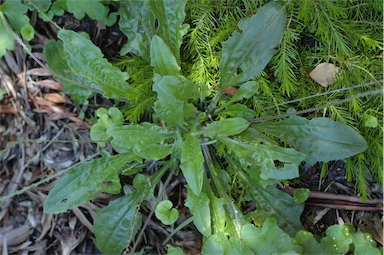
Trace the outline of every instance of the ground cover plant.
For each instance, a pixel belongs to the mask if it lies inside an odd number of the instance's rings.
[[[309,193],[307,189],[298,189],[293,197],[282,191],[283,185],[288,185],[300,176],[298,167],[303,163],[312,165],[359,156],[346,160],[351,178],[356,180],[361,194],[366,198],[368,168],[380,183],[382,178],[377,157],[382,149],[376,140],[381,134],[379,127],[381,108],[377,77],[381,77],[378,58],[363,67],[365,59],[356,64],[342,24],[338,23],[331,29],[325,29],[322,23],[326,18],[334,20],[345,15],[359,15],[358,9],[344,15],[340,6],[329,1],[324,6],[315,1],[242,1],[230,3],[178,0],[134,1],[94,1],[94,10],[69,0],[65,1],[46,1],[6,2],[0,6],[2,31],[7,33],[7,44],[1,46],[2,53],[12,48],[15,35],[12,28],[21,33],[26,40],[33,31],[23,13],[29,9],[37,11],[45,21],[68,10],[80,19],[86,15],[110,25],[118,21],[121,30],[128,38],[128,42],[121,52],[124,57],[113,63],[109,62],[87,36],[70,30],[59,29],[56,40],[47,41],[43,50],[49,67],[65,85],[66,90],[78,104],[87,104],[89,98],[97,93],[114,100],[115,106],[97,108],[97,117],[90,131],[91,139],[101,147],[100,157],[86,161],[65,174],[64,178],[48,193],[43,210],[49,214],[62,213],[88,202],[100,191],[120,196],[98,211],[94,222],[95,244],[104,254],[117,254],[135,251],[137,235],[144,225],[139,206],[147,202],[153,204],[151,212],[165,225],[172,225],[178,220],[178,213],[169,199],[162,199],[165,188],[158,184],[163,179],[169,180],[174,176],[184,176],[187,193],[186,205],[192,216],[181,225],[192,222],[203,237],[202,253],[206,254],[325,253],[380,253],[373,239],[347,223],[328,227],[325,237],[319,239],[302,227],[300,216]],[[322,91],[312,83],[310,95],[300,84],[307,83],[296,68],[298,60],[307,64],[326,60],[342,66],[345,73],[354,73],[355,82],[366,83],[358,92],[341,88],[337,91],[323,92],[327,96],[314,105],[307,105],[302,95],[311,98]],[[372,26],[371,34],[367,33],[355,46],[362,48],[361,58],[366,58],[382,49],[381,39],[373,37],[376,27]],[[295,44],[302,30],[317,36],[313,43],[326,42],[326,46],[298,48]],[[297,94],[302,101],[290,108],[288,97]],[[245,214],[242,207],[247,202],[255,203],[255,209]],[[132,177],[132,185],[122,185],[120,180],[126,176]],[[307,16],[311,8],[319,8],[318,14],[330,16]],[[168,254],[182,254],[181,249],[169,246]],[[14,24],[12,18],[17,15],[23,16],[23,24]],[[353,113],[341,107],[341,103],[349,103]],[[348,81],[341,73],[335,84]],[[369,104],[362,104],[363,97],[370,98]],[[355,30],[355,37],[360,38],[359,30]],[[271,83],[269,75],[277,79]]]

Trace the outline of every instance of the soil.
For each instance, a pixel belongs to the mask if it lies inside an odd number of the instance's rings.
[[[92,223],[95,217],[95,209],[105,207],[115,196],[98,193],[92,202],[77,209],[56,215],[48,215],[43,213],[44,200],[50,190],[69,168],[95,155],[99,149],[95,144],[90,142],[89,127],[98,105],[112,105],[109,101],[98,96],[90,99],[90,105],[78,107],[63,91],[62,85],[49,70],[40,66],[17,45],[14,50],[1,59],[0,72],[0,92],[4,91],[4,95],[0,98],[0,193],[1,197],[0,226],[0,250],[5,254],[100,254],[93,242],[94,238]],[[342,160],[329,163],[328,173],[324,177],[320,176],[321,165],[310,167],[304,164],[301,168],[301,180],[284,191],[292,193],[295,188],[307,188],[315,192],[306,203],[302,218],[305,229],[321,236],[328,226],[342,222],[351,223],[358,229],[370,233],[379,244],[383,245],[382,189],[372,181],[369,192],[370,201],[363,201],[358,198],[354,184],[346,180],[344,166]],[[88,19],[78,22],[70,15],[65,15],[55,21],[64,28],[87,32],[95,44],[99,46],[108,59],[114,59],[127,40],[118,29],[117,25],[107,29]],[[140,209],[143,215],[143,221],[148,223],[143,235],[137,244],[136,251],[166,254],[166,248],[163,242],[173,229],[162,224],[154,217],[147,218],[150,212],[151,204],[143,203]],[[182,248],[186,254],[199,254],[203,238],[194,227],[190,224],[177,233],[168,243]],[[177,222],[176,226],[190,217],[190,212],[184,205],[186,197],[185,183],[182,177],[171,177],[167,195],[178,209],[181,216]],[[36,33],[35,39],[30,42],[34,55],[45,63],[42,51],[45,42],[56,37],[57,30],[50,24],[37,21],[35,25]],[[124,176],[122,184],[131,184],[133,180]]]

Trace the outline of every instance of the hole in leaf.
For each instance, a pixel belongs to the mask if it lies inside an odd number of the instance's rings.
[[[65,204],[67,201],[67,199],[62,199],[61,202],[63,204]]]

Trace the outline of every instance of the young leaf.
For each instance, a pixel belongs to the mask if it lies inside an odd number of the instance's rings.
[[[203,192],[199,193],[200,194],[196,196],[192,190],[188,188],[188,193],[187,200],[185,204],[190,210],[193,216],[193,221],[196,227],[203,236],[208,237],[212,234],[211,231],[211,222],[210,205],[209,207],[210,201],[207,195]]]
[[[313,234],[309,232],[304,230],[300,230],[295,236],[294,239],[302,248],[303,249],[302,254],[324,254],[324,253],[320,244],[320,243],[317,242]]]
[[[73,31],[67,30],[60,30],[58,36],[63,42],[64,51],[67,53],[68,59],[65,59],[74,77],[78,77],[74,80],[87,87],[89,87],[102,93],[105,97],[118,98],[124,98],[130,86],[126,81],[129,77],[127,73],[121,71],[116,67],[115,67],[104,58],[101,50],[90,41],[83,36]]]
[[[149,2],[150,7],[152,12],[156,18],[159,23],[158,30],[158,34],[163,38],[173,54],[178,62],[180,59],[180,48],[182,41],[182,37],[187,33],[189,26],[188,24],[183,24],[185,16],[185,7],[188,0],[154,0]]]
[[[274,53],[273,49],[279,42],[285,26],[286,17],[283,6],[275,2],[271,1],[258,9],[256,15],[244,20],[239,24],[239,28],[242,30],[242,34],[236,31],[232,35],[227,41],[223,42],[223,48],[222,59],[220,65],[220,79],[221,89],[224,90],[230,86],[237,85],[256,78],[269,62]],[[242,72],[238,74],[239,68]]]
[[[311,165],[317,162],[327,162],[333,160],[337,160],[346,158],[364,151],[367,147],[367,144],[364,138],[356,131],[352,128],[344,124],[332,120],[328,118],[314,118],[311,120],[302,117],[294,116],[284,120],[274,123],[265,122],[254,125],[254,128],[277,137],[283,141],[291,145],[298,150],[308,155],[306,162]]]
[[[257,115],[256,114],[255,111],[252,110],[245,105],[238,103],[240,104],[235,104],[224,107],[226,108],[218,113],[221,115],[224,114],[229,116],[232,117],[237,117],[245,119],[255,118],[253,117]]]
[[[344,254],[348,252],[350,248],[350,244],[352,243],[354,230],[352,226],[346,225],[334,225],[329,227],[328,227],[326,231],[326,237],[322,238],[321,240],[321,244],[324,250],[325,255],[326,254]]]
[[[132,153],[126,153],[115,156],[111,156],[107,153],[103,153],[103,157],[86,162],[68,172],[64,177],[49,193],[44,204],[44,212],[52,214],[63,212],[76,207],[84,203],[88,203],[93,197],[94,193],[102,189],[102,183],[105,181],[110,181],[115,179],[123,168],[125,168],[125,164],[134,160],[137,157]]]
[[[155,27],[155,18],[149,8],[149,0],[141,0],[139,1],[120,1],[120,7],[119,12],[120,16],[119,25],[120,29],[129,39],[127,43],[121,51],[121,54],[124,55],[130,52],[142,57],[148,62],[150,62],[150,46],[152,37],[156,34]]]
[[[240,86],[240,87],[235,94],[230,100],[229,103],[233,103],[239,101],[243,99],[247,99],[251,97],[258,92],[259,85],[257,82],[253,81],[249,81]]]
[[[250,124],[247,120],[240,118],[229,118],[223,120],[215,121],[209,124],[205,127],[203,129],[204,135],[211,138],[218,137],[222,137],[235,135],[240,133],[247,129]]]
[[[193,193],[198,197],[200,193],[202,188],[203,183],[204,171],[204,158],[200,146],[200,142],[198,138],[190,134],[186,134],[183,141],[182,145],[181,156],[181,160],[180,167],[186,180],[189,187]]]
[[[377,248],[376,242],[372,239],[371,235],[367,233],[363,233],[359,231],[353,235],[353,245],[355,249],[354,250],[354,254],[359,255],[379,255],[383,253]]]
[[[15,0],[11,1],[6,1],[0,5],[0,32],[1,36],[0,45],[0,58],[5,54],[7,50],[14,50],[14,35],[12,29],[18,32],[22,32],[20,31],[29,24],[29,17],[24,14],[28,11],[28,7],[26,5],[22,4],[20,0]],[[10,24],[8,24],[7,19],[8,19]],[[12,28],[9,27],[12,26]]]
[[[155,211],[155,215],[163,224],[168,225],[175,223],[178,218],[178,211],[174,208],[172,208],[173,206],[172,202],[169,200],[162,200],[157,206]]]
[[[177,62],[175,57],[172,52],[168,46],[161,37],[155,35],[152,39],[150,47],[150,52],[151,64],[154,68],[156,73],[162,76],[169,75],[174,75],[176,76],[180,74],[180,68]]]
[[[306,188],[300,188],[295,190],[293,196],[296,203],[299,204],[303,203],[309,198],[310,194],[310,190]]]
[[[109,205],[97,211],[97,216],[94,223],[95,243],[98,249],[105,254],[120,254],[134,239],[142,223],[142,217],[137,208],[138,204],[142,202],[145,191],[141,190],[138,190],[130,194],[128,194],[109,203]]]
[[[174,76],[166,76],[160,77],[158,75],[153,86],[153,90],[158,93],[158,99],[155,103],[154,110],[163,121],[170,125],[184,129],[184,128],[188,123],[188,121],[194,121],[198,112],[195,106],[187,101],[190,99],[197,98],[199,95],[195,84],[189,81],[185,80],[181,81],[178,77]]]
[[[278,227],[275,218],[269,218],[263,224],[262,228],[257,228],[256,226],[249,224],[244,225],[241,232],[241,237],[244,241],[251,249],[255,254],[301,254],[301,247],[294,243],[292,239]]]

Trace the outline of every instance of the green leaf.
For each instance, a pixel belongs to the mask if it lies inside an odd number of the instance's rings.
[[[367,143],[361,135],[351,127],[341,123],[332,120],[328,118],[314,118],[311,120],[302,117],[294,116],[284,120],[274,123],[268,122],[256,124],[253,127],[259,130],[277,137],[283,141],[291,145],[296,149],[308,155],[307,163],[312,165],[317,162],[327,162],[333,160],[337,160],[346,158],[364,151],[367,147]]]
[[[49,68],[56,74],[61,78],[66,78],[63,81],[65,92],[72,95],[76,95],[81,101],[87,101],[85,100],[93,94],[96,90],[86,88],[85,86],[76,80],[82,80],[74,74],[71,69],[68,65],[67,60],[69,56],[64,50],[62,41],[49,40],[44,47],[44,54],[46,58]],[[77,86],[81,84],[83,86]]]
[[[167,253],[167,255],[182,255],[184,254],[182,249],[180,247],[168,246]]]
[[[196,115],[198,112],[196,108],[192,103],[188,103],[189,99],[195,99],[199,97],[197,89],[194,83],[186,80],[179,80],[179,78],[175,76],[156,76],[154,86],[153,84],[153,89],[158,95],[158,99],[154,105],[154,109],[158,116],[164,121],[168,124],[184,129],[184,128],[188,123],[188,121],[192,121],[192,122],[196,120]]]
[[[126,81],[129,77],[127,73],[121,71],[116,67],[115,67],[104,58],[101,50],[90,41],[81,35],[73,31],[67,30],[60,30],[58,36],[63,42],[64,51],[67,53],[68,59],[65,59],[75,81],[85,86],[102,93],[105,97],[118,98],[126,98],[127,90],[131,87]]]
[[[261,169],[260,175],[256,175],[265,180],[282,180],[291,179],[299,177],[298,165],[307,157],[304,154],[293,149],[280,147],[280,146],[265,144],[248,143],[244,141],[224,137],[220,137],[218,140],[227,146],[228,152],[236,156],[241,165],[246,169],[250,168],[250,172],[254,172],[255,167]],[[279,164],[276,163],[277,160]]]
[[[240,87],[233,97],[230,99],[230,103],[233,103],[239,101],[243,99],[247,99],[258,93],[259,85],[257,82],[253,81],[249,81],[240,86]]]
[[[0,46],[0,57],[2,57],[6,52],[14,49],[14,39],[13,35],[11,31],[9,31],[9,27],[8,24],[4,24],[5,19],[3,14],[1,13],[0,12],[0,17],[3,19],[0,19],[0,31],[1,35]]]
[[[121,54],[124,55],[130,52],[142,57],[148,62],[150,62],[150,48],[152,37],[156,34],[155,27],[155,18],[152,13],[149,7],[150,0],[143,0],[139,1],[120,1],[120,7],[119,12],[120,16],[119,25],[120,29],[129,39],[127,43],[121,51]]]
[[[34,29],[30,24],[26,24],[21,30],[22,31],[20,31],[23,38],[24,39],[28,41],[33,39],[34,37],[35,30]]]
[[[187,199],[185,204],[190,210],[193,216],[193,221],[196,227],[203,236],[208,237],[212,234],[211,231],[211,222],[210,205],[209,207],[210,201],[207,195],[203,192],[199,193],[199,195],[195,195],[195,193],[189,188],[188,187]]]
[[[10,1],[8,0],[3,3],[0,7],[0,12],[4,14],[7,18],[11,26],[15,31],[20,32],[21,32],[21,30],[25,25],[29,24],[29,20],[28,16],[23,14],[26,14],[28,10],[28,7],[22,3],[21,2],[20,0],[14,0]]]
[[[176,76],[180,74],[180,68],[177,62],[175,57],[169,47],[160,36],[155,35],[152,39],[150,47],[151,66],[153,66],[156,73],[162,76],[169,75],[176,75]]]
[[[377,118],[371,115],[366,114],[368,115],[364,115],[364,126],[374,128],[378,126],[378,122]]]
[[[118,126],[108,129],[106,133],[113,138],[112,139],[111,143],[114,149],[120,153],[125,152],[132,150],[138,156],[146,159],[157,160],[161,159],[167,156],[172,153],[172,146],[164,141],[167,139],[173,138],[173,133],[165,131],[162,131],[160,127],[154,124],[147,123],[143,123],[140,125],[126,125],[118,127]]]
[[[350,244],[352,243],[354,230],[352,226],[346,225],[335,225],[328,227],[326,231],[326,237],[322,238],[321,243],[322,247],[323,245],[324,253],[329,254],[344,254],[348,252],[350,248]]]
[[[241,237],[244,241],[251,249],[255,254],[301,254],[301,247],[294,243],[292,239],[278,227],[275,218],[268,218],[264,223],[262,228],[257,228],[256,226],[249,224],[245,224],[242,229],[241,233]]]
[[[274,54],[274,49],[279,42],[285,27],[286,17],[283,6],[275,2],[271,1],[258,9],[256,14],[247,19],[243,20],[239,25],[242,33],[235,31],[227,41],[223,42],[223,48],[222,59],[220,65],[220,82],[222,90],[234,85],[238,85],[247,81],[255,79],[268,63]],[[240,68],[241,72],[237,73]]]
[[[284,192],[276,188],[275,185],[264,187],[258,182],[252,179],[242,171],[239,171],[239,175],[245,184],[246,184],[250,187],[247,191],[247,193],[253,200],[256,204],[257,208],[269,212],[269,216],[276,218],[279,227],[292,236],[298,232],[302,228],[300,220],[300,216],[303,210],[304,206],[303,204],[296,204],[291,196]]]
[[[204,135],[211,138],[217,137],[221,137],[230,136],[238,134],[242,132],[249,127],[250,123],[246,120],[242,118],[230,118],[222,120],[216,121],[215,121],[209,124],[205,127],[203,129]]]
[[[204,158],[201,150],[200,143],[198,138],[190,134],[186,134],[184,137],[184,140],[182,144],[181,157],[180,167],[186,180],[189,187],[193,193],[198,197],[202,189],[204,173]]]
[[[154,106],[154,110],[159,117],[166,123],[174,127],[178,127],[181,128],[187,124],[184,119],[184,111],[185,103],[179,100],[170,98],[172,99],[168,100],[159,100],[155,102]]]
[[[49,11],[47,10],[51,7],[52,1],[53,0],[29,0],[24,2],[26,3],[24,4],[28,5],[30,10],[38,10],[40,12],[44,12]]]
[[[377,248],[376,242],[372,239],[371,235],[367,233],[363,233],[359,231],[353,235],[353,239],[354,253],[356,255],[379,255],[383,253]]]
[[[90,132],[90,136],[92,140],[97,142],[100,146],[105,146],[105,142],[109,140],[112,137],[106,133],[107,129],[108,129],[115,126],[121,126],[123,123],[123,116],[121,112],[118,108],[114,107],[109,108],[108,112],[105,108],[101,107],[96,111],[96,115],[99,117],[98,122],[94,124],[91,128]]]
[[[235,104],[225,107],[225,110],[221,111],[220,110],[220,114],[224,114],[229,116],[232,117],[237,117],[241,118],[246,119],[254,118],[256,115],[255,111],[252,110],[245,105],[243,104]]]
[[[163,38],[173,54],[178,62],[180,59],[180,48],[182,41],[182,37],[187,33],[189,26],[188,24],[183,24],[185,17],[185,13],[184,9],[188,0],[154,0],[149,2],[150,7],[152,12],[156,18],[159,24],[158,27],[158,34]]]
[[[159,203],[156,208],[155,213],[156,218],[160,220],[163,224],[168,225],[175,223],[178,218],[178,212],[173,206],[172,202],[168,200],[164,200],[160,202]]]
[[[115,179],[125,166],[125,164],[133,161],[136,157],[133,153],[129,153],[112,156],[106,153],[104,153],[103,157],[86,162],[68,172],[64,177],[49,193],[44,204],[44,212],[52,214],[56,213],[65,212],[70,209],[77,207],[84,203],[88,203],[93,197],[94,193],[95,193],[103,188],[102,184],[106,181],[110,181]]]
[[[109,205],[97,211],[97,216],[94,223],[95,243],[98,249],[105,254],[120,254],[134,239],[142,223],[142,217],[138,209],[138,204],[142,202],[144,192],[142,190],[138,190],[130,194],[128,194],[109,203]]]
[[[187,103],[189,99],[195,99],[199,98],[199,93],[196,84],[188,80],[181,80],[175,76],[166,76],[160,77],[156,76],[155,82],[153,86],[153,90],[158,94],[158,99],[163,100],[169,100],[169,98],[173,98]]]
[[[203,245],[202,248],[202,253],[205,254],[212,255],[221,254],[225,254],[225,250],[227,243],[232,241],[232,238],[228,239],[228,237],[222,232],[214,235],[212,235],[208,238],[204,239]]]
[[[102,20],[107,16],[109,9],[103,5],[100,1],[96,0],[79,1],[77,0],[66,0],[67,6],[67,10],[74,15],[76,19],[80,20],[84,18],[85,14],[87,14],[91,19],[98,20]]]
[[[302,253],[303,254],[322,254],[324,253],[321,246],[316,240],[313,234],[309,232],[304,230],[300,230],[296,235],[294,238],[295,242],[301,246],[303,250]]]
[[[9,50],[14,50],[14,45],[15,35],[13,31],[14,30],[17,32],[22,32],[22,29],[28,28],[28,32],[26,35],[31,35],[32,30],[34,32],[33,28],[31,29],[29,22],[29,18],[24,14],[28,11],[28,7],[26,5],[22,4],[20,0],[16,0],[10,1],[9,0],[4,2],[4,3],[0,5],[0,32],[1,36],[0,45],[0,58]],[[24,39],[30,39],[30,36],[29,37]]]
[[[309,198],[310,194],[310,190],[306,188],[300,188],[295,190],[293,196],[296,203],[299,204],[303,203]]]

